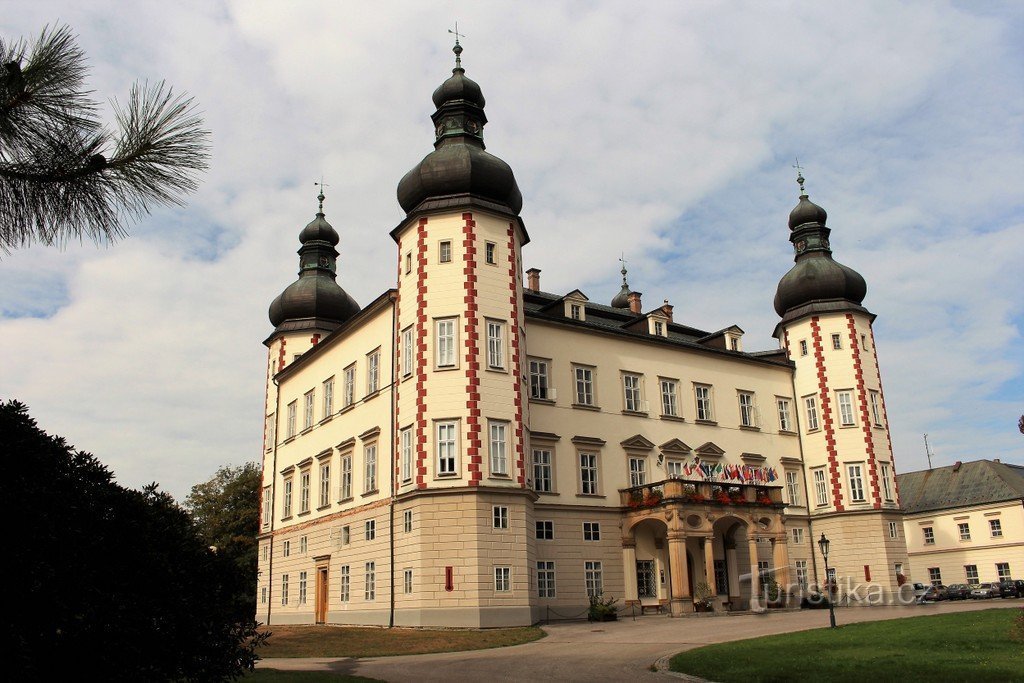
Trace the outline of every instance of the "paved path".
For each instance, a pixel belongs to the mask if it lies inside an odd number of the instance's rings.
[[[390,683],[477,681],[665,681],[672,680],[650,670],[652,664],[661,657],[708,644],[821,627],[828,624],[828,610],[804,610],[760,615],[701,617],[674,619],[656,615],[600,624],[580,623],[554,624],[542,627],[549,635],[538,641],[518,646],[478,651],[356,659],[263,659],[257,666],[285,670],[317,670],[359,675],[386,680]],[[839,624],[994,608],[1023,607],[1024,599],[998,599],[898,607],[844,608],[836,611]]]

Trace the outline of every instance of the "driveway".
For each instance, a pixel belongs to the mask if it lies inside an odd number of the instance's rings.
[[[752,615],[676,618],[649,616],[597,624],[575,622],[543,626],[548,636],[538,641],[518,646],[478,651],[356,659],[266,659],[257,664],[262,668],[332,671],[381,679],[392,683],[474,681],[666,681],[664,676],[651,671],[651,665],[661,657],[709,644],[828,626],[828,610],[802,610]],[[1024,606],[1024,599],[998,599],[899,607],[841,608],[836,610],[837,624],[841,624],[984,609]]]

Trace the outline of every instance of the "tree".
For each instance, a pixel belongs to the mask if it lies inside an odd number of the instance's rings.
[[[154,484],[139,491],[117,485],[111,472],[96,458],[39,429],[23,404],[13,401],[0,404],[0,457],[6,457],[5,475],[0,481],[0,494],[10,510],[19,514],[8,521],[16,541],[6,545],[5,568],[9,583],[18,595],[3,610],[0,627],[10,655],[7,660],[8,676],[16,680],[77,679],[84,670],[99,680],[228,680],[253,667],[255,650],[266,637],[257,634],[251,603],[241,609],[236,598],[247,581],[230,559],[210,550],[184,510]]]
[[[84,56],[68,26],[45,29],[31,46],[23,40],[8,44],[0,38],[0,250],[5,252],[37,242],[61,245],[70,238],[112,241],[127,234],[123,220],[148,214],[151,205],[182,204],[183,196],[197,189],[196,175],[207,167],[209,133],[204,130],[191,98],[175,95],[165,83],[133,85],[125,107],[114,104],[118,133],[114,135],[99,122],[97,105],[83,84],[87,69]]]
[[[257,583],[257,555],[258,545],[256,539],[259,522],[259,499],[262,476],[259,464],[252,462],[236,467],[222,466],[209,481],[193,486],[184,503],[205,543],[217,548],[217,553],[235,563],[244,584],[239,599],[252,609]]]

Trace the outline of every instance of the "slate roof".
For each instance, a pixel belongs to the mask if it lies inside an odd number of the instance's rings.
[[[1024,501],[1024,466],[1007,464],[988,460],[979,460],[948,466],[896,475],[902,506],[906,513],[913,513],[974,506],[984,504],[1016,500]]]

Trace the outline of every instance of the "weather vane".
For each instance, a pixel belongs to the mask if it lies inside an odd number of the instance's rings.
[[[320,191],[318,196],[319,206],[319,213],[323,214],[323,203],[325,196],[323,190],[324,187],[330,186],[324,182],[322,176],[320,182],[314,182],[314,185],[320,187]]]
[[[797,181],[800,187],[801,192],[805,194],[804,184],[805,180],[802,174],[803,167],[800,166],[798,157],[797,156],[795,165],[792,167],[798,170],[798,176]]]
[[[622,265],[621,273],[623,278],[623,284],[626,285],[626,278],[627,272],[626,265],[626,261],[624,258],[624,253],[622,253],[619,259]]]
[[[460,44],[459,43],[460,38],[465,37],[465,34],[461,34],[458,29],[458,23],[456,20],[454,30],[448,28],[448,32],[456,36],[456,44]]]

